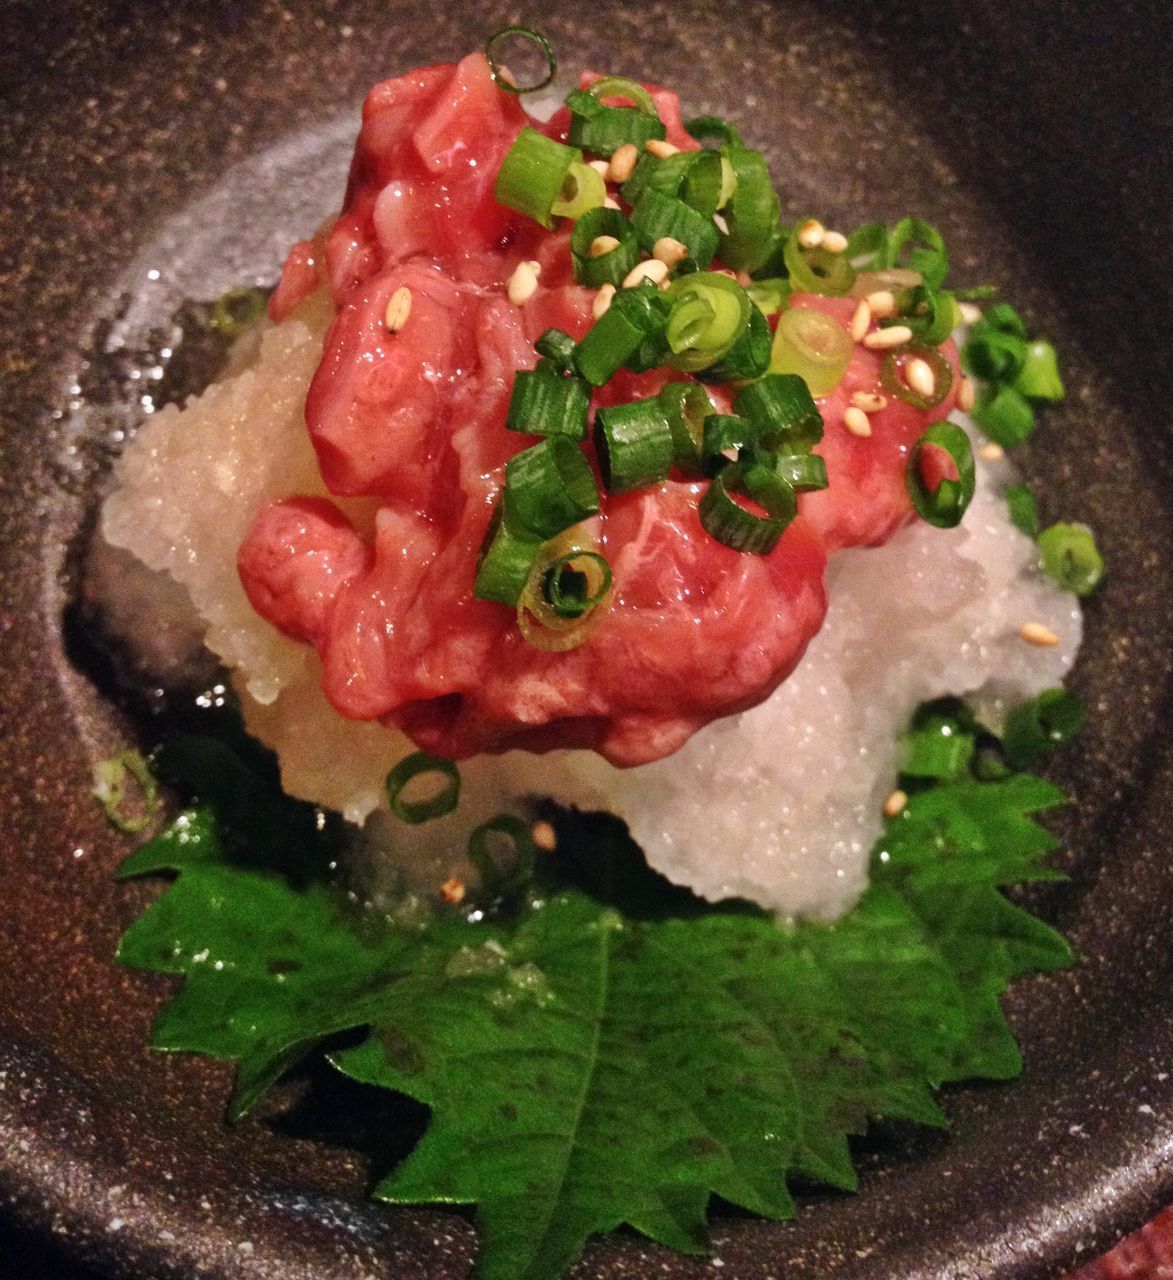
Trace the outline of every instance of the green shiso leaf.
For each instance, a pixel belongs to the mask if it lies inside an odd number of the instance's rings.
[[[404,1094],[431,1107],[431,1123],[415,1150],[374,1189],[386,1201],[475,1204],[482,1245],[476,1274],[484,1280],[552,1280],[574,1261],[589,1236],[624,1223],[685,1253],[704,1253],[710,1196],[775,1219],[793,1215],[792,1177],[850,1190],[856,1183],[847,1140],[877,1118],[943,1125],[932,1091],[942,1082],[977,1076],[1004,1079],[1019,1071],[1020,1058],[998,1001],[1013,976],[1068,964],[1072,955],[1059,935],[1002,895],[1002,885],[1053,876],[1041,861],[1056,843],[1033,819],[1063,798],[1052,785],[1022,773],[997,782],[948,781],[917,791],[876,848],[871,885],[854,911],[836,923],[784,926],[744,904],[706,905],[652,873],[615,819],[559,816],[559,852],[543,856],[533,890],[514,911],[473,921],[451,911],[382,913],[359,907],[333,878],[339,835],[312,808],[281,797],[271,763],[188,738],[164,755],[163,765],[203,799],[123,865],[122,876],[174,872],[174,883],[125,934],[118,952],[123,963],[186,977],[153,1029],[155,1048],[203,1052],[239,1064],[230,1115],[241,1116],[293,1065],[324,1044],[336,1066],[356,1079]],[[357,1030],[366,1038],[342,1050],[331,1038]]]

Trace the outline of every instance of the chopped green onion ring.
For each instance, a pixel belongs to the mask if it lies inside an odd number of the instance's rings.
[[[930,425],[911,450],[905,473],[906,488],[915,509],[922,518],[935,527],[954,528],[961,520],[973,496],[975,481],[975,470],[972,450],[968,436],[960,426],[946,421],[940,421]],[[937,447],[947,452],[958,472],[957,479],[942,479],[935,490],[929,490],[922,472],[922,460],[925,450],[930,447]]]
[[[659,114],[649,91],[637,82],[626,77],[606,76],[598,80],[588,87],[587,93],[600,102],[606,98],[614,98],[625,99],[643,113],[659,119]]]
[[[1029,400],[1055,402],[1062,400],[1065,395],[1065,390],[1060,376],[1055,349],[1049,342],[1038,340],[1027,343],[1024,362],[1014,381],[1014,388]]]
[[[213,306],[209,324],[213,331],[225,338],[234,339],[263,315],[266,307],[266,294],[256,287],[241,286],[229,290],[220,297]]]
[[[765,466],[735,464],[721,470],[713,479],[699,506],[700,523],[713,538],[739,552],[767,555],[774,549],[786,528],[798,512],[795,492],[784,478]],[[732,493],[742,493],[762,507],[766,514],[761,517],[734,500]]]
[[[1011,522],[1022,532],[1032,539],[1036,539],[1039,532],[1039,522],[1036,503],[1033,494],[1026,485],[1008,485],[1003,493],[1007,503]]]
[[[725,146],[722,154],[731,167],[734,183],[723,207],[728,232],[721,237],[720,259],[734,270],[756,271],[770,257],[779,223],[780,204],[771,182],[762,154],[758,151],[740,146]]]
[[[1017,446],[1028,438],[1035,426],[1035,414],[1030,402],[1012,386],[995,384],[981,390],[971,416],[992,440],[1006,448]]]
[[[497,31],[488,38],[484,47],[484,53],[489,65],[493,80],[502,91],[520,95],[543,89],[552,82],[557,72],[557,61],[549,42],[542,34],[532,29],[520,26],[512,26]],[[521,86],[514,84],[506,74],[507,69],[497,59],[496,48],[501,42],[512,37],[517,37],[536,43],[545,57],[547,70],[544,78],[530,85]]]
[[[544,598],[553,611],[561,617],[576,618],[603,602],[612,587],[612,574],[609,564],[601,554],[595,551],[572,551],[560,557],[546,573],[544,585]]]
[[[661,408],[668,422],[673,442],[673,464],[687,474],[699,474],[705,418],[713,412],[712,403],[702,384],[690,380],[683,382],[674,381],[665,384],[658,396]]]
[[[517,603],[518,624],[525,640],[534,647],[547,652],[563,652],[581,645],[601,624],[609,610],[613,584],[603,585],[603,567],[609,579],[610,570],[603,558],[580,532],[568,531],[544,545],[535,560],[527,583]],[[596,601],[592,606],[575,616],[563,616],[547,600],[548,576],[551,570],[567,563],[587,577],[582,596]]]
[[[511,605],[516,604],[528,580],[532,566],[541,548],[541,542],[526,529],[518,530],[510,528],[504,517],[505,506],[503,496],[495,506],[488,525],[478,560],[473,592],[475,598]]]
[[[824,426],[822,418],[805,381],[799,375],[770,373],[740,390],[734,402],[734,410],[755,422],[761,442],[768,448],[784,448],[792,452],[807,452],[822,439]]]
[[[881,366],[880,377],[882,387],[890,394],[919,410],[928,410],[943,402],[949,394],[953,380],[953,371],[948,361],[938,349],[918,343],[908,343],[888,351]],[[931,395],[923,395],[909,386],[904,376],[904,371],[913,360],[919,360],[929,366],[933,376],[933,391]]]
[[[607,282],[618,286],[639,260],[640,254],[638,233],[628,218],[621,210],[601,207],[588,211],[578,219],[570,238],[570,245],[575,281],[589,288],[598,288]],[[594,242],[605,235],[619,241],[617,247],[595,257],[591,252]]]
[[[505,522],[513,529],[522,528],[541,539],[548,539],[599,511],[599,497],[593,473],[581,450],[575,442],[563,435],[553,435],[510,458],[505,467]]]
[[[532,880],[537,854],[529,824],[516,815],[501,813],[481,824],[470,834],[467,845],[467,856],[478,872],[482,886],[490,899],[499,900],[523,889]],[[492,848],[491,839],[494,835],[504,837],[512,845],[514,864],[509,872],[504,871]]]
[[[422,751],[409,754],[387,773],[385,784],[389,804],[393,813],[403,821],[411,825],[417,825],[450,814],[457,806],[460,790],[460,775],[455,762],[436,758]],[[437,775],[444,783],[435,795],[416,801],[406,799],[403,793],[414,780],[429,775]]]
[[[158,785],[145,758],[138,750],[127,749],[95,765],[93,795],[101,804],[108,822],[118,830],[126,834],[138,834],[148,827],[159,807]],[[128,807],[129,798],[126,786],[128,776],[136,784],[139,792],[138,813]]]
[[[563,183],[559,196],[551,206],[551,213],[555,216],[568,218],[576,222],[590,209],[602,207],[607,194],[605,180],[596,170],[581,162],[574,162],[570,166]]]
[[[718,117],[709,115],[692,118],[684,123],[685,131],[703,145],[708,140],[712,139],[720,146],[728,146],[745,147],[742,138],[738,130],[726,121]]]
[[[1042,558],[1043,571],[1063,588],[1081,597],[1090,594],[1102,579],[1105,566],[1091,530],[1086,525],[1060,522],[1048,527],[1039,534],[1037,539]]]
[[[604,483],[609,492],[618,493],[646,487],[666,479],[675,457],[675,440],[661,401],[657,397],[599,408],[596,415],[595,432],[596,451]]]
[[[821,248],[804,249],[799,242],[796,226],[789,234],[783,250],[783,259],[788,271],[792,291],[821,295],[840,296],[848,293],[855,280],[855,271],[846,252],[833,253]]]
[[[806,307],[789,307],[780,314],[772,343],[770,369],[772,373],[797,375],[805,380],[813,395],[824,396],[832,392],[842,379],[850,363],[854,350],[854,345],[848,331],[832,317]]]
[[[718,272],[697,272],[674,280],[667,293],[672,305],[667,324],[666,335],[669,352],[667,363],[681,371],[694,372],[713,364],[729,350],[746,329],[752,304],[748,296],[737,282]]]
[[[590,393],[585,381],[578,377],[561,373],[551,357],[539,361],[535,370],[520,370],[516,373],[505,423],[507,430],[546,437],[561,435],[573,440],[581,440],[586,438]],[[567,335],[562,335],[570,341],[570,351],[559,358],[573,360],[573,343]]]
[[[582,151],[553,140],[527,125],[521,130],[503,159],[495,181],[494,194],[498,202],[531,218],[548,229],[553,229],[553,206],[561,199],[564,185],[573,165],[582,161]]]

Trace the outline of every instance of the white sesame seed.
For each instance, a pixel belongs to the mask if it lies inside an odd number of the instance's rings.
[[[957,407],[963,412],[969,413],[973,408],[976,398],[976,389],[974,381],[968,377],[962,377],[959,386],[957,396]]]
[[[865,347],[874,350],[886,350],[903,345],[911,340],[913,335],[911,329],[902,325],[897,325],[874,331],[866,335],[862,340]]]
[[[1022,639],[1032,645],[1039,647],[1053,647],[1059,645],[1059,638],[1057,634],[1043,623],[1031,621],[1024,624],[1021,628],[1020,634]]]
[[[384,318],[384,326],[389,333],[397,333],[401,331],[409,318],[412,305],[412,291],[406,286],[399,286],[391,295],[388,301]]]
[[[522,305],[532,297],[536,291],[538,283],[537,273],[534,269],[534,264],[530,261],[524,261],[519,263],[512,273],[507,285],[507,295],[510,302],[515,305]]]
[[[589,167],[596,171],[606,180],[609,176],[610,162],[604,159],[597,159],[588,162]]]
[[[859,300],[850,323],[850,334],[853,342],[860,342],[866,334],[872,322],[872,314],[870,306],[866,298]]]
[[[551,823],[545,820],[537,820],[531,828],[531,838],[535,846],[541,850],[549,852],[554,850],[556,846],[556,832]]]
[[[645,280],[650,280],[657,285],[661,284],[667,279],[669,272],[667,264],[656,259],[648,259],[636,264],[623,279],[622,288],[631,288],[637,286]]]
[[[887,398],[878,392],[856,391],[852,396],[852,405],[867,413],[873,413],[881,411],[887,407]]]
[[[712,220],[714,224],[722,234],[729,234],[729,228],[727,220],[721,213],[717,212],[712,215]]]
[[[592,305],[592,314],[595,319],[600,318],[608,309],[616,293],[615,284],[606,283],[598,289]]]
[[[924,399],[930,399],[936,394],[936,380],[932,367],[924,360],[920,358],[914,358],[908,362],[904,369],[904,377],[909,389]]]
[[[999,444],[995,442],[988,442],[979,447],[978,454],[980,459],[986,462],[995,462],[1001,460],[1005,457],[1005,452],[1003,447]]]
[[[665,140],[651,139],[645,144],[645,148],[649,153],[658,158],[665,159],[679,152],[679,148]]]
[[[658,238],[652,249],[653,257],[665,263],[670,266],[682,260],[688,253],[687,246],[675,238],[668,236]]]
[[[896,314],[896,303],[894,294],[888,290],[879,290],[868,294],[866,298],[875,318],[886,318]]]
[[[888,817],[896,817],[907,807],[909,797],[905,791],[897,789],[890,793],[883,805],[883,814]]]
[[[603,207],[611,209],[620,210],[620,203],[611,195],[607,195],[604,200]]]
[[[872,428],[867,415],[863,410],[855,406],[850,406],[844,411],[843,420],[846,429],[854,436],[861,438],[869,438],[872,433]]]
[[[822,238],[821,247],[833,254],[840,254],[848,248],[848,238],[838,231],[826,230]]]
[[[624,143],[616,149],[611,158],[608,170],[608,180],[617,183],[624,183],[631,176],[638,159],[638,151],[635,145],[631,143]]]
[[[801,247],[810,249],[818,247],[822,242],[826,234],[825,229],[818,220],[811,218],[802,222],[797,229],[797,236],[798,242]]]
[[[593,240],[589,249],[589,255],[593,258],[604,256],[620,246],[620,241],[615,237],[608,235],[600,235]]]
[[[982,313],[981,309],[977,306],[968,302],[961,302],[959,305],[959,311],[962,322],[968,325],[972,325],[981,319]]]

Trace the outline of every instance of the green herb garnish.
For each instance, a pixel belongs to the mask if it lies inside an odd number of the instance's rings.
[[[352,1077],[406,1095],[431,1107],[431,1124],[413,1152],[374,1188],[386,1201],[474,1204],[482,1243],[477,1275],[502,1280],[553,1280],[573,1261],[590,1235],[627,1223],[656,1240],[695,1255],[707,1250],[706,1215],[711,1196],[774,1219],[793,1215],[790,1178],[848,1190],[857,1184],[847,1140],[877,1118],[944,1125],[932,1091],[947,1080],[1013,1077],[1022,1065],[998,998],[1013,976],[1069,964],[1070,951],[1059,935],[1002,895],[1003,885],[1055,876],[1042,861],[1056,842],[1031,816],[1063,798],[1053,785],[1023,773],[984,783],[971,770],[915,791],[874,852],[870,886],[854,911],[833,925],[784,926],[744,904],[706,905],[652,873],[615,820],[559,817],[559,851],[537,855],[518,822],[493,829],[514,844],[513,870],[501,869],[482,912],[466,917],[443,907],[408,922],[355,907],[328,869],[340,854],[335,829],[311,808],[280,795],[275,766],[258,751],[248,762],[208,740],[188,739],[163,753],[167,772],[204,799],[125,863],[120,874],[176,873],[174,884],[124,935],[121,962],[186,977],[153,1029],[156,1049],[197,1051],[239,1063],[229,1114],[238,1119],[294,1064],[321,1048]],[[366,1038],[342,1049],[334,1037],[358,1029]]]

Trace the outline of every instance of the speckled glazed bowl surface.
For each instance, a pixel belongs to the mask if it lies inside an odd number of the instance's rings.
[[[182,369],[147,386],[142,362],[110,351],[158,352],[183,297],[211,298],[240,279],[274,279],[285,247],[332,210],[363,89],[414,64],[458,57],[508,20],[540,21],[566,62],[643,75],[678,87],[691,110],[730,114],[766,149],[789,212],[823,211],[837,226],[916,211],[944,228],[960,279],[996,281],[1065,352],[1070,396],[1026,462],[1032,476],[1046,473],[1045,516],[1085,519],[1099,529],[1112,577],[1087,609],[1087,645],[1074,682],[1094,713],[1080,745],[1055,766],[1076,801],[1055,823],[1069,880],[1036,893],[1032,905],[1067,933],[1084,959],[1075,971],[1018,985],[1008,1002],[1028,1063],[1019,1083],[947,1092],[952,1134],[876,1138],[863,1145],[860,1194],[805,1198],[798,1221],[777,1226],[718,1214],[713,1238],[726,1278],[1040,1280],[1063,1273],[1173,1199],[1173,774],[1168,737],[1173,590],[1173,446],[1168,427],[1168,187],[1157,142],[1169,121],[1161,50],[1168,37],[1165,4],[991,4],[696,3],[566,6],[553,17],[484,0],[461,6],[237,0],[208,4],[39,2],[7,4],[0,52],[1,278],[4,461],[0,473],[0,632],[5,680],[0,848],[0,1273],[25,1250],[23,1275],[145,1277],[452,1278],[468,1273],[474,1232],[461,1215],[368,1203],[370,1134],[352,1120],[357,1087],[324,1073],[303,1078],[279,1106],[232,1130],[220,1123],[230,1073],[207,1061],[147,1053],[148,1029],[166,983],[110,964],[117,937],[155,889],[114,885],[111,872],[128,847],[105,829],[89,797],[91,763],[146,729],[119,703],[77,624],[77,563],[112,452],[144,405],[183,385]],[[621,1235],[596,1241],[574,1273],[577,1277],[702,1276],[713,1269]]]

